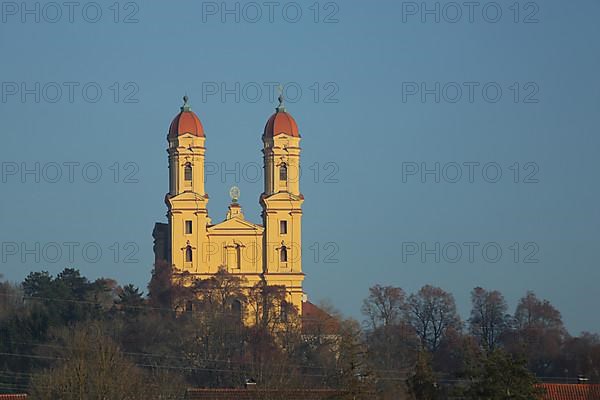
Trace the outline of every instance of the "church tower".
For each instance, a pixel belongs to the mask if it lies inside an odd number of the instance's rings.
[[[302,269],[301,238],[302,206],[304,198],[300,191],[300,134],[295,120],[285,109],[282,95],[276,111],[267,122],[262,139],[263,143],[264,175],[264,192],[261,196],[262,216],[265,231],[263,247],[264,273],[268,285],[284,285],[291,302],[301,311],[303,294],[302,283],[304,276]]]
[[[287,113],[281,95],[275,112],[269,119],[262,135],[264,167],[264,191],[259,199],[262,209],[262,225],[247,221],[238,200],[240,195],[238,188],[232,188],[230,192],[232,200],[224,219],[213,224],[207,213],[208,196],[205,190],[205,134],[200,120],[191,109],[186,95],[182,108],[171,123],[168,135],[169,190],[165,198],[168,211],[168,223],[157,223],[153,231],[155,258],[156,263],[172,268],[171,282],[188,286],[194,282],[212,278],[218,272],[223,269],[233,276],[239,277],[244,283],[244,291],[264,285],[284,287],[286,292],[285,303],[295,306],[302,315],[304,274],[302,270],[301,237],[302,205],[304,198],[300,191],[300,136],[297,124],[291,115]],[[251,305],[231,305],[247,318],[251,316]],[[177,308],[182,304],[173,304]]]
[[[209,222],[207,211],[208,196],[205,192],[205,134],[200,120],[190,107],[187,96],[185,96],[183,105],[179,114],[175,117],[170,126],[168,135],[169,189],[165,199],[168,209],[170,244],[170,263],[181,271],[196,272],[202,263],[203,252],[206,248],[206,227]]]

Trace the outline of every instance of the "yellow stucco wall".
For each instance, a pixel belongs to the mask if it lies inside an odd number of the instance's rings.
[[[169,192],[166,197],[170,235],[170,260],[176,270],[188,272],[198,279],[206,279],[223,267],[229,272],[246,278],[249,287],[263,279],[270,285],[282,285],[286,287],[288,300],[301,314],[303,295],[302,284],[304,277],[302,270],[301,235],[302,205],[304,199],[299,190],[300,164],[300,138],[283,134],[270,138],[263,138],[264,170],[264,192],[259,199],[263,209],[262,215],[263,224],[259,225],[246,221],[240,205],[236,203],[230,204],[225,221],[213,224],[207,213],[208,196],[205,192],[204,164],[205,160],[205,138],[184,134],[169,140]],[[287,168],[287,179],[280,180],[280,168],[284,163]],[[192,180],[186,180],[185,169],[192,167]],[[287,222],[287,232],[282,231],[281,221]],[[281,252],[284,247],[287,254],[287,261],[283,260]],[[191,221],[191,233],[186,228],[186,221]]]

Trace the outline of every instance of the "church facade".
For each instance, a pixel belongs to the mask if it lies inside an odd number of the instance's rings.
[[[205,172],[206,136],[201,121],[191,108],[185,96],[184,104],[171,123],[167,138],[168,144],[169,190],[165,197],[168,223],[157,223],[153,231],[155,262],[165,262],[172,267],[172,282],[182,282],[181,278],[200,280],[209,278],[223,268],[231,274],[244,279],[247,286],[251,287],[260,282],[268,285],[285,287],[286,301],[302,313],[303,283],[301,244],[303,196],[299,188],[300,166],[300,134],[294,118],[286,111],[281,96],[275,112],[267,121],[262,136],[262,148],[264,167],[264,189],[259,200],[262,210],[262,224],[256,224],[246,220],[237,198],[236,187],[231,190],[232,201],[223,220],[214,224],[208,213],[209,197],[205,188]]]

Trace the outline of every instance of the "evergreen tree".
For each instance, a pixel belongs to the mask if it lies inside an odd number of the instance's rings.
[[[135,317],[142,313],[144,304],[143,292],[140,292],[139,288],[138,288],[131,284],[128,284],[119,291],[118,298],[115,303],[118,309],[120,309],[126,316],[131,317]]]
[[[536,381],[532,373],[527,369],[525,361],[521,359],[515,360],[507,353],[501,350],[495,350],[488,354],[474,371],[474,375],[471,380],[471,384],[466,391],[466,398],[473,400],[535,400],[539,399],[540,391],[535,385]]]

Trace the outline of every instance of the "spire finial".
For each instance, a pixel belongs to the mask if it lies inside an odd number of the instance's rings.
[[[188,102],[189,102],[189,98],[186,93],[183,98],[184,103],[182,107],[181,106],[181,111],[191,111],[191,107]]]
[[[232,186],[229,192],[232,202],[233,203],[237,203],[239,199],[240,195],[240,189],[236,186]]]
[[[284,103],[284,99],[283,94],[284,89],[282,85],[279,85],[278,88],[279,95],[278,100],[279,100],[279,104],[276,108],[277,112],[284,112],[286,111]]]

